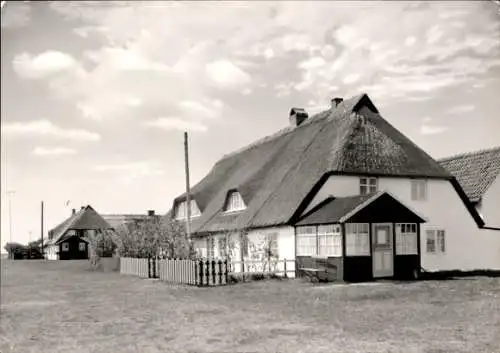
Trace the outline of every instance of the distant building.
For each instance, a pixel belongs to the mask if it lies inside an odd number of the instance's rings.
[[[54,260],[87,259],[89,255],[88,241],[87,237],[92,234],[106,230],[117,231],[128,224],[142,222],[148,219],[159,218],[153,210],[149,210],[146,215],[134,214],[116,214],[100,215],[90,205],[82,207],[78,212],[73,208],[71,216],[53,229],[49,231],[49,239],[46,244],[45,248],[47,259]]]
[[[87,259],[89,255],[88,237],[94,233],[113,229],[90,205],[82,206],[78,212],[73,208],[71,216],[47,233],[49,238],[45,246],[45,251],[47,259],[52,260],[64,260]]]
[[[140,223],[150,219],[158,219],[162,217],[160,215],[156,215],[154,210],[148,210],[146,214],[102,214],[103,219],[107,222],[116,230],[121,229],[119,228],[129,224],[136,223]]]

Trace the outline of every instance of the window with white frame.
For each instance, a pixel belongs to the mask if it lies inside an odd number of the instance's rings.
[[[340,225],[336,224],[329,225],[322,225],[318,226],[318,256],[342,256],[342,243],[341,230]]]
[[[249,252],[249,243],[248,236],[245,234],[243,234],[241,238],[241,253],[242,257],[247,257]]]
[[[86,244],[84,242],[80,242],[79,245],[79,251],[85,251],[86,247]]]
[[[213,259],[215,254],[214,255],[215,251],[214,246],[215,248],[214,240],[213,236],[208,236],[207,241],[207,257],[211,259]]]
[[[361,177],[360,180],[360,195],[364,195],[376,192],[378,188],[378,182],[377,178],[373,177]]]
[[[312,256],[317,255],[317,239],[316,226],[302,226],[296,228],[297,256]]]
[[[445,237],[445,231],[441,229],[428,229],[426,232],[427,241],[426,239],[426,249],[427,253],[435,253],[433,254],[441,253],[445,253],[446,249],[445,242],[446,242]]]
[[[269,253],[269,257],[272,258],[279,258],[278,241],[278,232],[274,232],[266,235]]]
[[[423,179],[412,179],[411,182],[411,199],[414,200],[426,200],[427,198],[427,180]]]
[[[62,251],[65,251],[63,252],[69,251],[69,243],[62,243]]]
[[[234,212],[244,210],[246,207],[244,202],[239,192],[235,191],[232,191],[228,193],[228,194],[225,205],[224,206],[224,211],[227,212]]]
[[[417,255],[418,253],[417,224],[413,223],[403,223],[399,224],[396,224],[396,255]]]
[[[370,255],[369,234],[369,223],[346,223],[346,256],[363,256]]]
[[[182,201],[177,204],[175,211],[175,219],[181,220],[187,218],[187,206],[186,208],[187,203],[186,201]],[[190,202],[191,207],[191,211],[190,218],[200,217],[201,213],[197,204],[195,200],[191,199]]]
[[[219,257],[224,258],[228,257],[227,256],[227,240],[226,236],[220,236],[218,240],[218,247]]]

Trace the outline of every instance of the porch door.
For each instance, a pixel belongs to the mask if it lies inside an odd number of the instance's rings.
[[[380,223],[378,224],[373,224],[372,229],[372,251],[373,273],[373,278],[388,277],[392,277],[394,274],[393,231],[391,223]]]

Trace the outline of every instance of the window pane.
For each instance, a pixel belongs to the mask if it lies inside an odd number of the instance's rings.
[[[375,178],[370,178],[369,180],[369,184],[372,186],[376,186],[377,182],[377,179]]]
[[[278,250],[278,237],[277,233],[273,233],[268,235],[268,241],[269,253],[270,257],[277,258],[279,257]]]
[[[424,200],[426,197],[426,181],[421,181],[419,186],[420,186],[419,194],[419,198],[422,200]]]
[[[439,230],[437,231],[438,243],[440,252],[445,252],[445,234],[443,230]]]
[[[427,252],[432,253],[434,253],[436,249],[435,250],[436,245],[435,242],[436,242],[435,237],[435,232],[432,230],[427,230],[426,235],[427,233]]]
[[[219,253],[219,257],[225,258],[227,255],[227,242],[225,237],[220,237],[218,243]]]
[[[360,185],[360,194],[363,195],[367,194],[368,193],[367,190],[367,186],[365,185]]]

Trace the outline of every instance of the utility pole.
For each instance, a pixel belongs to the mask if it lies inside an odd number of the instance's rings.
[[[44,203],[45,202],[41,201],[41,248],[42,258],[44,258]]]
[[[191,233],[190,226],[191,210],[190,203],[191,205],[190,194],[190,189],[189,166],[189,160],[188,137],[188,133],[184,131],[184,141],[185,159],[185,163],[186,185],[186,217],[187,215],[186,222],[186,227],[187,235],[189,243],[191,243]]]
[[[7,191],[9,206],[9,242],[12,242],[12,205],[11,201],[12,197],[16,192],[14,190],[11,190]]]

